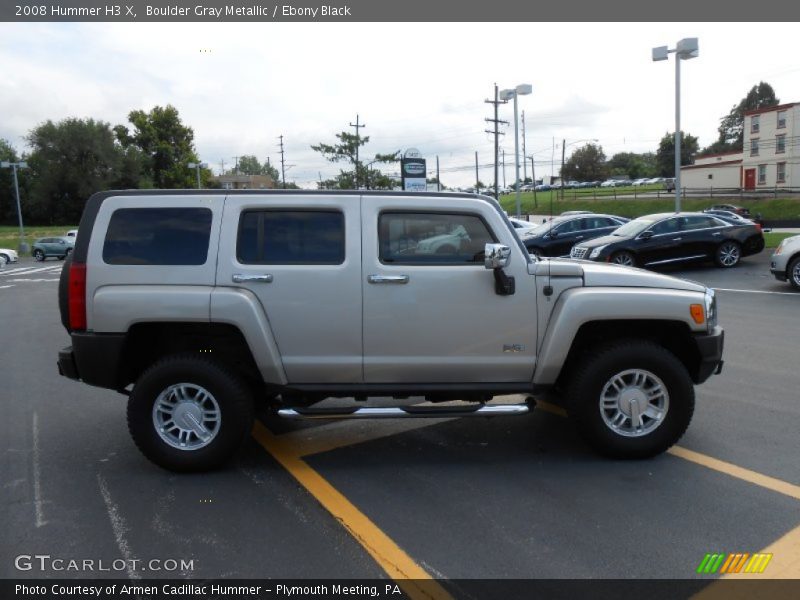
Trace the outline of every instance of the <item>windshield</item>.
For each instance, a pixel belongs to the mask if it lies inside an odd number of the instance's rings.
[[[655,219],[643,217],[644,218],[639,218],[629,222],[621,226],[612,232],[612,235],[624,237],[632,237],[637,235],[649,228],[655,221]]]

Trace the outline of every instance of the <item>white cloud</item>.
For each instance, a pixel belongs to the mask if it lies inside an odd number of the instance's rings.
[[[443,169],[473,164],[476,149],[483,164],[491,161],[492,145],[485,120],[493,110],[484,100],[492,96],[494,81],[504,87],[531,82],[534,94],[519,99],[526,116],[527,150],[546,160],[553,154],[553,141],[597,138],[607,152],[655,150],[662,135],[674,127],[674,62],[651,63],[649,48],[692,36],[700,38],[700,58],[682,63],[682,126],[706,145],[714,141],[719,120],[760,79],[770,82],[783,102],[800,101],[800,84],[793,46],[795,23],[776,23],[754,29],[750,24],[588,23],[357,24],[289,23],[227,24],[20,24],[0,23],[0,63],[5,67],[0,86],[0,136],[24,149],[23,136],[41,121],[76,116],[124,124],[128,111],[171,103],[178,108],[185,123],[193,127],[199,155],[214,166],[248,152],[278,162],[277,137],[284,134],[291,178],[307,184],[339,171],[308,147],[313,143],[331,140],[359,115],[371,140],[366,155],[417,146],[432,160],[438,154]],[[447,184],[468,184],[475,177],[467,170],[442,176]],[[510,165],[514,135],[506,135],[503,144]],[[501,119],[512,120],[511,106],[502,106]]]

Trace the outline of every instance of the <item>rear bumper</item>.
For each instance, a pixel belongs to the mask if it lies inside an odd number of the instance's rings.
[[[120,365],[125,339],[125,334],[71,333],[73,345],[63,349],[59,352],[58,363],[59,374],[68,378],[81,381],[90,385],[116,390],[120,388]]]
[[[700,357],[700,361],[696,372],[694,378],[695,383],[701,383],[707,380],[712,374],[716,374],[720,372],[723,365],[722,356],[724,344],[724,331],[720,326],[716,326],[711,333],[695,336],[695,341]]]

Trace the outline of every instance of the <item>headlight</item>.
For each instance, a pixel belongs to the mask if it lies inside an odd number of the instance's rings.
[[[782,253],[784,246],[784,244],[785,240],[782,240],[779,244],[774,253],[774,255],[779,255]]]
[[[590,259],[594,259],[598,257],[601,252],[607,247],[607,245],[603,245],[595,248],[592,250],[589,256]]]
[[[713,328],[717,325],[718,317],[718,313],[715,292],[711,289],[707,287],[705,294],[705,305],[707,326],[709,330]]]

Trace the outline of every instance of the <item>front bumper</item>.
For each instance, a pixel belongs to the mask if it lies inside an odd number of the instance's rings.
[[[713,374],[718,374],[721,370],[723,365],[722,356],[724,344],[724,330],[719,326],[715,326],[711,333],[706,334],[696,335],[694,339],[700,356],[700,360],[696,371],[693,378],[694,382],[698,384],[704,382]]]
[[[771,257],[770,267],[770,271],[777,280],[782,281],[786,281],[787,278],[786,273],[786,263],[787,261],[776,258],[776,254]]]

